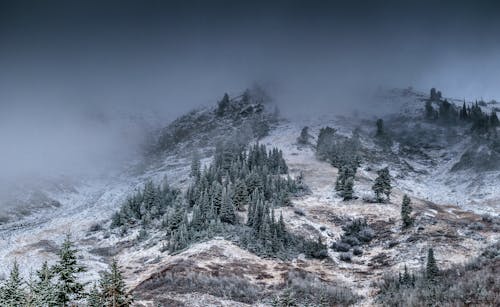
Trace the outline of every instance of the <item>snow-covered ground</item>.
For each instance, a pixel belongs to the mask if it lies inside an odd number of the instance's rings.
[[[302,172],[312,193],[292,200],[294,207],[281,208],[288,229],[314,238],[320,235],[329,246],[343,234],[339,220],[362,217],[388,231],[387,238],[369,245],[361,257],[357,257],[350,263],[339,261],[337,253],[330,250],[331,261],[297,259],[289,265],[296,266],[319,275],[328,280],[340,281],[366,297],[373,294],[372,281],[381,275],[385,268],[373,268],[374,259],[382,254],[390,260],[390,269],[398,269],[405,264],[414,269],[422,266],[425,249],[445,233],[456,239],[451,243],[439,244],[436,249],[437,260],[445,264],[462,262],[479,252],[481,248],[498,239],[498,234],[489,232],[472,233],[466,230],[452,228],[462,219],[474,220],[479,217],[473,213],[489,212],[495,215],[500,214],[499,199],[500,174],[495,172],[474,174],[467,171],[450,173],[450,168],[466,147],[460,143],[444,152],[438,151],[429,153],[438,163],[434,168],[420,161],[407,161],[416,169],[426,169],[423,173],[406,176],[390,165],[395,187],[390,204],[372,204],[363,202],[362,195],[372,194],[371,187],[376,168],[389,162],[383,161],[376,165],[363,164],[357,173],[354,190],[358,199],[344,203],[333,191],[337,170],[328,163],[317,160],[312,146],[298,147],[295,143],[302,127],[308,126],[314,139],[323,126],[335,127],[340,134],[349,135],[357,127],[362,128],[361,140],[364,147],[371,149],[376,147],[370,136],[374,121],[357,118],[337,117],[333,113],[314,118],[282,122],[260,143],[281,148],[293,177]],[[40,266],[44,260],[54,261],[56,249],[69,232],[78,245],[83,263],[90,269],[84,277],[88,280],[97,277],[98,272],[106,268],[109,257],[105,255],[111,247],[116,250],[112,253],[123,267],[128,286],[134,287],[166,265],[178,259],[195,257],[216,246],[221,247],[222,258],[200,260],[199,266],[209,263],[223,264],[234,258],[244,258],[250,263],[265,264],[273,277],[264,282],[271,284],[282,282],[278,261],[261,259],[220,238],[197,244],[180,254],[173,256],[161,251],[161,245],[128,244],[137,233],[132,232],[124,238],[113,234],[105,237],[103,233],[90,233],[89,228],[96,223],[104,224],[129,194],[150,179],[160,182],[165,176],[170,184],[183,188],[188,182],[189,158],[171,156],[140,171],[133,171],[134,166],[117,175],[82,181],[66,191],[48,192],[49,196],[60,203],[60,207],[40,211],[21,219],[0,225],[0,276],[7,274],[14,260],[18,261],[25,276]],[[424,224],[427,218],[437,219],[435,224],[425,224],[425,230],[401,234],[399,217],[401,198],[407,192],[412,198],[416,213]],[[408,94],[402,98],[385,100],[393,109],[396,104],[401,109],[414,114],[422,105],[421,96]],[[428,236],[428,240],[406,243],[409,237]],[[398,245],[394,248],[387,248],[388,240],[395,240]],[[303,210],[304,216],[296,215],[295,209]],[[396,143],[392,150],[399,150]],[[210,162],[208,157],[202,163]],[[362,304],[370,305],[369,300]]]

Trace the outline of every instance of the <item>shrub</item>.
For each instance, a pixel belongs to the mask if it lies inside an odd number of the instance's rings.
[[[483,223],[477,222],[475,222],[469,225],[469,229],[475,230],[480,231],[478,230],[483,230],[485,226]]]
[[[348,252],[344,252],[340,254],[339,257],[340,260],[346,262],[351,262],[352,258],[352,253]]]
[[[101,224],[97,222],[94,223],[93,222],[89,228],[89,231],[92,232],[96,232],[102,230],[103,228]]]
[[[357,256],[361,256],[363,253],[364,252],[360,249],[362,248],[356,247],[353,250],[353,255]]]
[[[348,252],[350,250],[351,246],[349,244],[342,242],[334,242],[331,248],[337,252]]]
[[[286,279],[286,287],[280,296],[280,298],[284,298],[281,303],[274,306],[327,306],[348,306],[356,303],[360,298],[349,289],[331,282],[325,282],[320,280],[315,276],[309,273],[304,272],[292,271],[287,274]],[[297,305],[284,304],[282,304],[288,302],[293,302]]]
[[[500,274],[498,274],[498,258],[495,258],[495,250],[498,250],[498,246],[494,246],[486,250],[482,256],[474,259],[465,265],[455,265],[448,269],[441,271],[435,282],[430,282],[426,276],[425,272],[419,272],[415,275],[411,274],[411,282],[405,282],[405,278],[392,275],[386,275],[378,285],[379,289],[377,300],[383,306],[490,306],[499,306],[500,302]]]
[[[351,246],[356,246],[360,245],[360,241],[355,237],[350,235],[346,236],[342,236],[341,241],[342,239],[342,242],[350,245]]]
[[[301,216],[305,216],[305,214],[303,210],[299,208],[294,208],[294,213],[297,215]]]

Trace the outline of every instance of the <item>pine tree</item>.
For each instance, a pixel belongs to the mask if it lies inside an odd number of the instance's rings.
[[[244,211],[245,207],[248,202],[248,191],[247,187],[244,182],[245,181],[239,180],[236,183],[234,190],[233,201],[234,206],[235,206],[238,211]]]
[[[234,210],[234,206],[231,198],[228,194],[228,193],[225,187],[223,190],[224,195],[220,211],[219,217],[221,221],[222,222],[232,224],[236,224],[236,216]]]
[[[217,115],[219,116],[223,116],[230,103],[230,101],[229,97],[227,93],[225,93],[221,101],[218,102],[218,106],[216,112]]]
[[[54,274],[46,261],[45,261],[40,269],[36,273],[37,280],[30,284],[32,304],[35,306],[56,306],[58,302],[58,290],[56,286],[53,282]]]
[[[344,185],[343,183],[342,196],[344,201],[353,199],[354,192],[353,189],[354,181],[353,177],[348,177],[345,181]]]
[[[384,200],[383,195],[387,196],[386,197],[386,200],[389,201],[392,187],[391,186],[391,181],[389,171],[387,167],[384,168],[378,171],[378,176],[375,180],[374,184],[372,187],[372,189],[375,193],[376,198],[377,202],[382,203]]]
[[[101,288],[102,306],[111,307],[120,307],[131,306],[133,300],[131,296],[126,292],[125,288],[125,284],[123,279],[122,274],[116,260],[114,258],[111,263],[109,271],[104,273],[101,279],[100,286]]]
[[[468,118],[467,108],[466,107],[465,100],[464,100],[462,108],[460,111],[459,116],[461,120],[467,120]]]
[[[434,256],[433,248],[429,248],[428,251],[426,269],[426,276],[429,281],[434,282],[439,274],[439,270],[435,259]]]
[[[297,140],[297,143],[300,145],[305,145],[309,144],[309,140],[310,136],[309,133],[309,129],[306,125],[301,131],[300,135]]]
[[[0,288],[0,306],[16,307],[20,307],[25,306],[26,300],[26,295],[23,288],[23,281],[19,273],[19,267],[17,262],[15,260],[8,279]]]
[[[411,200],[406,194],[403,196],[403,200],[401,208],[401,215],[403,223],[403,227],[406,228],[412,225],[413,221],[411,217],[412,208],[411,205]]]
[[[77,275],[86,271],[85,267],[78,263],[77,256],[78,251],[74,247],[69,235],[68,234],[58,254],[59,258],[57,263],[53,268],[53,270],[57,279],[58,305],[67,306],[71,301],[79,299],[83,296],[83,291],[84,285],[78,282]]]
[[[384,135],[384,126],[383,119],[379,119],[376,121],[376,125],[377,129],[376,132],[376,136],[380,136]]]

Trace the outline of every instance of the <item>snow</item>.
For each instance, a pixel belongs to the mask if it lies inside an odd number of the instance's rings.
[[[338,170],[326,162],[318,161],[311,146],[297,146],[296,139],[304,126],[308,126],[314,138],[322,127],[330,126],[347,136],[357,127],[361,127],[361,142],[365,148],[376,149],[376,145],[370,137],[371,123],[362,118],[354,119],[324,113],[322,117],[283,122],[259,142],[282,149],[293,177],[303,172],[305,181],[312,193],[292,200],[294,208],[287,207],[281,208],[287,227],[291,230],[315,239],[319,233],[328,247],[342,235],[341,225],[334,218],[349,219],[363,217],[370,222],[381,221],[388,225],[391,234],[400,234],[400,204],[404,193],[411,195],[416,212],[439,220],[438,226],[426,227],[427,232],[449,228],[447,221],[457,221],[467,214],[464,210],[471,210],[470,214],[487,212],[493,215],[499,215],[500,191],[500,172],[473,173],[469,171],[450,172],[451,168],[466,148],[467,139],[444,150],[430,150],[429,155],[438,163],[433,167],[423,161],[404,159],[416,170],[424,170],[421,174],[405,174],[386,161],[377,161],[378,165],[362,164],[355,178],[355,194],[359,199],[345,202],[335,195],[333,188]],[[98,277],[98,272],[107,268],[107,259],[92,251],[96,248],[120,247],[138,235],[136,230],[122,238],[113,234],[106,239],[102,233],[89,235],[89,226],[107,221],[129,194],[141,186],[150,178],[159,183],[165,178],[176,187],[185,188],[188,183],[190,157],[168,156],[156,164],[149,165],[142,171],[134,162],[124,172],[103,178],[89,178],[73,184],[72,188],[46,191],[47,195],[61,203],[61,207],[38,211],[27,217],[0,225],[0,276],[8,274],[14,259],[18,261],[24,277],[47,260],[52,263],[56,258],[53,249],[62,243],[68,232],[77,243],[82,260],[89,270],[83,277],[88,280]],[[196,258],[200,267],[216,263],[222,264],[238,259],[265,265],[273,277],[265,282],[274,285],[282,282],[280,260],[262,259],[220,238],[196,244],[174,256],[160,251],[161,245],[134,245],[121,247],[116,257],[124,269],[128,286],[132,288],[167,264],[179,259]],[[428,243],[404,244],[410,233],[396,237],[402,246],[389,250],[383,245],[368,245],[362,257],[355,257],[352,263],[340,262],[337,253],[329,250],[332,262],[298,259],[287,264],[320,274],[324,279],[341,281],[361,294],[370,295],[373,291],[372,280],[382,275],[382,269],[373,269],[368,266],[372,257],[384,253],[398,262],[388,269],[399,270],[404,261],[412,270],[422,265],[421,255],[425,254]],[[485,240],[475,240],[464,230],[456,229],[460,241],[449,245],[444,244],[435,249],[438,260],[448,263],[463,262],[486,245],[498,239],[498,234],[484,234]],[[390,166],[395,186],[390,204],[368,204],[363,201],[363,195],[372,195],[371,186],[378,167],[386,164]],[[415,115],[422,106],[422,95],[395,91],[385,101],[385,107]],[[202,259],[198,256],[214,247],[222,248],[217,257]],[[306,215],[300,217],[294,212],[295,208],[302,209]],[[428,201],[438,204],[442,210],[430,208]],[[183,301],[194,301],[193,296],[181,295]],[[202,165],[208,165],[210,157],[201,159]],[[402,148],[395,143],[392,149],[396,153]],[[369,277],[356,272],[371,272]],[[370,305],[370,299],[360,304]],[[247,276],[255,282],[254,276]]]

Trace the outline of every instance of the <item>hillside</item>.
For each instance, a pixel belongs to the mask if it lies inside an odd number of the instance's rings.
[[[384,111],[384,137],[376,137],[376,117],[363,115],[352,117],[325,114],[319,118],[297,121],[280,119],[266,109],[272,108],[251,92],[232,99],[223,98],[216,107],[199,109],[181,117],[163,129],[147,158],[118,175],[100,180],[91,180],[76,185],[71,189],[46,193],[57,205],[0,224],[0,275],[7,276],[13,260],[17,259],[25,277],[45,260],[55,262],[57,249],[67,233],[71,234],[80,252],[80,259],[89,270],[81,276],[84,281],[95,280],[114,257],[123,269],[127,289],[136,297],[137,306],[227,306],[270,305],[274,299],[286,296],[290,288],[304,304],[316,291],[322,291],[325,299],[340,305],[371,306],[377,304],[378,283],[386,273],[399,273],[406,267],[415,272],[425,266],[427,249],[433,247],[440,268],[446,269],[481,255],[486,248],[498,242],[500,229],[498,184],[500,180],[495,139],[470,133],[470,123],[450,124],[425,120],[424,113],[427,95],[409,90],[392,90],[374,100]],[[139,221],[126,227],[111,228],[111,219],[131,195],[151,180],[157,185],[165,181],[185,195],[195,180],[190,175],[193,152],[199,153],[201,170],[217,159],[217,144],[231,140],[245,148],[256,143],[280,150],[287,167],[287,173],[279,168],[273,180],[287,180],[304,185],[304,192],[289,192],[289,201],[272,207],[277,217],[282,215],[287,233],[307,242],[319,239],[327,248],[327,254],[321,257],[310,257],[298,248],[285,257],[259,255],[247,245],[242,244],[237,234],[206,236],[174,251],[168,251],[169,235],[155,219],[142,228]],[[354,178],[354,198],[345,201],[335,193],[335,182],[340,170],[331,161],[319,160],[315,146],[321,129],[327,126],[335,128],[335,138],[341,141],[358,134],[361,161]],[[359,245],[361,255],[337,251],[334,247],[346,232],[345,227],[359,218],[364,219],[371,233],[370,240]],[[389,170],[393,187],[389,202],[374,203],[372,187],[379,170],[386,166]],[[404,193],[411,197],[413,226],[403,229],[400,212]],[[310,144],[297,144],[297,138],[305,126],[309,127]],[[235,218],[245,221],[251,208],[245,207]],[[494,104],[487,104],[484,112],[491,112]],[[249,229],[235,225],[235,232]],[[448,99],[459,108],[461,101]],[[147,235],[141,236],[142,229],[147,229]],[[185,213],[191,220],[194,212]]]

